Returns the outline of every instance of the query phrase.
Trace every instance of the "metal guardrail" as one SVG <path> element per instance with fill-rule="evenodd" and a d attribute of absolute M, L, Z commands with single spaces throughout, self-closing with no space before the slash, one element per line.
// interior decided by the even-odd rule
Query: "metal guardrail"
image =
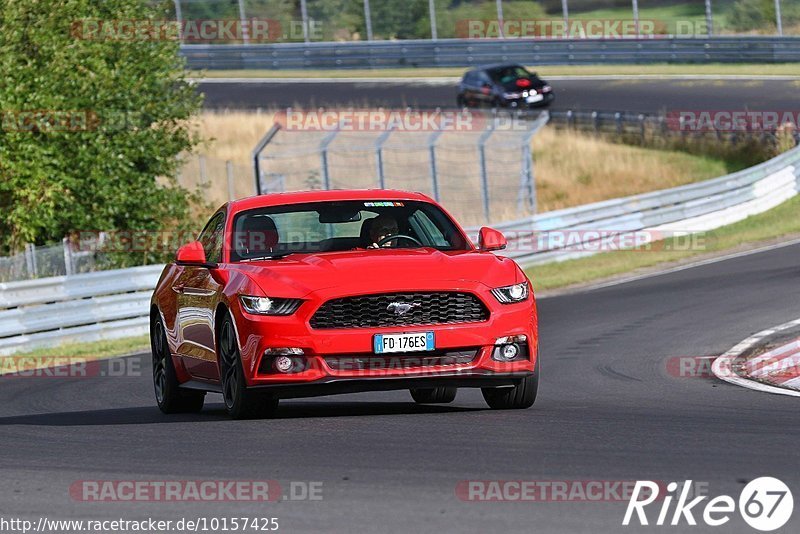
<path fill-rule="evenodd" d="M 68 342 L 84 342 L 147 334 L 149 326 L 149 304 L 151 293 L 163 269 L 162 264 L 125 269 L 13 282 L 0 284 L 0 356 L 18 351 Z"/>
<path fill-rule="evenodd" d="M 509 247 L 505 254 L 526 265 L 562 260 L 593 254 L 590 237 L 580 242 L 577 250 L 566 248 L 543 248 L 532 250 L 523 245 L 539 232 L 577 232 L 582 236 L 589 236 L 588 230 L 611 231 L 621 234 L 651 230 L 654 235 L 674 231 L 698 232 L 713 229 L 770 209 L 800 192 L 800 146 L 777 157 L 749 169 L 711 180 L 659 191 L 544 213 L 525 219 L 496 225 L 509 239 Z M 67 342 L 82 342 L 146 334 L 149 322 L 149 296 L 163 268 L 162 264 L 117 270 L 0 284 L 0 355 Z M 478 232 L 478 228 L 471 228 L 471 236 Z"/>
<path fill-rule="evenodd" d="M 561 261 L 594 254 L 600 241 L 612 235 L 617 242 L 642 238 L 637 232 L 651 232 L 654 239 L 673 233 L 679 234 L 706 231 L 741 220 L 751 215 L 765 211 L 800 193 L 800 146 L 781 155 L 748 169 L 714 179 L 668 189 L 539 214 L 525 219 L 494 225 L 506 234 L 510 244 L 504 254 L 515 259 L 526 266 L 554 261 Z M 560 232 L 563 238 L 555 240 L 558 246 L 550 246 L 554 240 L 541 240 L 537 237 L 546 232 Z M 471 228 L 471 234 L 476 234 L 479 228 Z"/>
<path fill-rule="evenodd" d="M 657 36 L 649 39 L 564 39 L 542 40 L 518 39 L 466 39 L 334 42 L 290 43 L 246 45 L 182 45 L 181 51 L 190 69 L 328 69 L 418 67 L 462 67 L 499 62 L 518 62 L 526 65 L 666 63 L 775 63 L 800 61 L 800 37 L 735 36 L 706 38 Z"/>

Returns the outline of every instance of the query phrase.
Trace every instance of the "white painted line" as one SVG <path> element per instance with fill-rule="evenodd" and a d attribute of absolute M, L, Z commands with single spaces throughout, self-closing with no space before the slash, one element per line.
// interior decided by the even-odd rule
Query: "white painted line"
<path fill-rule="evenodd" d="M 746 351 L 765 338 L 781 331 L 800 325 L 800 318 L 794 320 L 757 333 L 744 340 L 716 359 L 712 364 L 712 372 L 719 378 L 724 381 L 747 388 L 769 393 L 800 397 L 800 391 L 767 385 L 756 381 L 747 379 L 735 373 L 732 368 L 732 362 Z"/>

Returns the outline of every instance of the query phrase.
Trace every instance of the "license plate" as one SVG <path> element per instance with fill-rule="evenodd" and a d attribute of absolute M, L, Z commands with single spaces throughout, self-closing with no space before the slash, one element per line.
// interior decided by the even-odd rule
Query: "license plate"
<path fill-rule="evenodd" d="M 435 347 L 433 332 L 423 332 L 419 333 L 389 334 L 376 334 L 374 337 L 374 353 L 379 354 L 401 352 L 433 351 Z"/>
<path fill-rule="evenodd" d="M 537 95 L 532 95 L 527 97 L 526 99 L 527 103 L 533 103 L 538 102 L 543 100 L 544 96 L 541 94 L 535 94 Z"/>

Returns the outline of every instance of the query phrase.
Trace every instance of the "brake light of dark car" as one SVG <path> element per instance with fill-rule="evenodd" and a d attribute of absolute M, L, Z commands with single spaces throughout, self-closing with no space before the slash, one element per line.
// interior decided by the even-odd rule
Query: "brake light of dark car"
<path fill-rule="evenodd" d="M 521 79 L 517 79 L 515 83 L 516 83 L 517 87 L 524 88 L 530 87 L 532 84 L 531 80 L 530 80 L 526 78 L 519 78 Z"/>

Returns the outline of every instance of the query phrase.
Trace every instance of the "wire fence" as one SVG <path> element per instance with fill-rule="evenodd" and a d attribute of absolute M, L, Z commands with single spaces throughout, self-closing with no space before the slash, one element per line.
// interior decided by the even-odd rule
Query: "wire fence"
<path fill-rule="evenodd" d="M 220 43 L 289 42 L 313 42 L 467 38 L 571 38 L 632 37 L 668 35 L 687 37 L 739 34 L 800 35 L 800 7 L 795 0 L 476 0 L 461 2 L 446 0 L 300 0 L 296 2 L 277 2 L 265 0 L 174 0 L 174 17 L 183 24 L 185 42 L 195 42 L 191 23 L 215 19 L 238 19 L 246 30 L 232 37 L 216 36 L 211 41 Z M 257 19 L 269 22 L 269 28 L 261 32 L 249 25 Z"/>
<path fill-rule="evenodd" d="M 288 130 L 275 124 L 254 150 L 254 163 L 257 180 L 256 187 L 259 193 L 315 189 L 385 188 L 420 191 L 447 205 L 457 219 L 468 225 L 483 224 L 533 215 L 536 208 L 534 169 L 530 140 L 547 122 L 548 117 L 545 111 L 534 120 L 512 122 L 490 119 L 467 131 L 404 131 L 382 130 L 357 131 L 329 130 Z"/>

